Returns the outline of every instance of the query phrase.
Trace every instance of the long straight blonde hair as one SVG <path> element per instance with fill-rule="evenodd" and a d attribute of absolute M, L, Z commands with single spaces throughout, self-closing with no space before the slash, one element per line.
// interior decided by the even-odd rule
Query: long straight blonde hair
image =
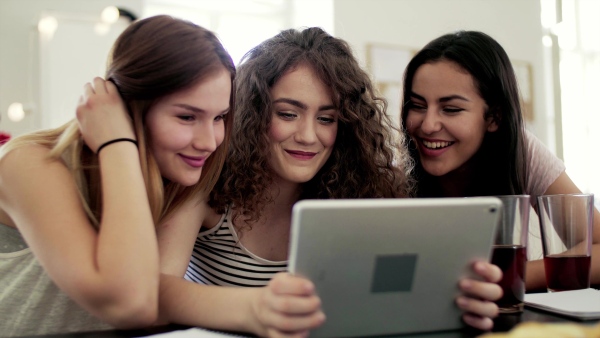
<path fill-rule="evenodd" d="M 106 79 L 115 83 L 132 119 L 139 147 L 139 156 L 150 206 L 155 224 L 162 222 L 186 201 L 200 194 L 207 194 L 213 187 L 219 176 L 227 151 L 233 119 L 235 65 L 230 56 L 213 33 L 193 23 L 168 16 L 161 15 L 134 22 L 119 37 L 113 46 L 107 69 Z M 230 73 L 232 88 L 230 99 L 230 113 L 225 116 L 225 140 L 207 160 L 198 183 L 188 187 L 164 180 L 156 163 L 145 121 L 146 114 L 157 101 L 166 96 L 195 85 L 223 69 Z M 73 174 L 85 210 L 92 223 L 97 227 L 100 222 L 102 207 L 102 196 L 99 166 L 97 156 L 84 144 L 76 119 L 57 128 L 39 131 L 17 137 L 0 147 L 0 159 L 11 150 L 27 145 L 39 145 L 50 148 L 50 159 L 63 161 Z"/>

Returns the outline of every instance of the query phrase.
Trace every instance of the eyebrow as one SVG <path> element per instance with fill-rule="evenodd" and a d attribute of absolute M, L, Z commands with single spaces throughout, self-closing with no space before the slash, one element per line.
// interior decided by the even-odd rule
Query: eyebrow
<path fill-rule="evenodd" d="M 449 96 L 443 97 L 439 99 L 439 102 L 447 102 L 456 99 L 465 101 L 470 102 L 470 100 L 462 96 L 454 94 Z M 410 96 L 423 101 L 426 101 L 425 98 L 411 91 Z"/>
<path fill-rule="evenodd" d="M 187 104 L 179 103 L 175 103 L 174 106 L 179 107 L 184 109 L 189 110 L 195 113 L 205 113 L 207 112 L 203 109 L 193 106 Z M 220 114 L 222 114 L 228 112 L 230 109 L 230 107 L 227 107 L 226 109 L 220 112 Z"/>
<path fill-rule="evenodd" d="M 288 98 L 280 98 L 275 100 L 274 99 L 273 103 L 287 103 L 291 105 L 295 106 L 304 110 L 308 109 L 308 106 L 300 101 Z M 318 108 L 318 111 L 336 110 L 334 109 L 336 109 L 334 105 L 323 105 Z"/>

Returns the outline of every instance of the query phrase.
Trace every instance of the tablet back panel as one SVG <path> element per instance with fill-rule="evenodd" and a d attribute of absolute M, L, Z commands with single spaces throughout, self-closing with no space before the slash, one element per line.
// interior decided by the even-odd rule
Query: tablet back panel
<path fill-rule="evenodd" d="M 456 307 L 454 301 L 459 292 L 457 284 L 461 277 L 472 276 L 469 263 L 477 259 L 489 260 L 494 230 L 500 213 L 501 201 L 493 197 L 471 198 L 320 200 L 306 200 L 296 203 L 293 210 L 289 268 L 290 272 L 307 277 L 314 282 L 327 318 L 324 325 L 310 334 L 315 337 L 345 337 L 433 331 L 454 329 L 462 327 L 460 310 Z"/>

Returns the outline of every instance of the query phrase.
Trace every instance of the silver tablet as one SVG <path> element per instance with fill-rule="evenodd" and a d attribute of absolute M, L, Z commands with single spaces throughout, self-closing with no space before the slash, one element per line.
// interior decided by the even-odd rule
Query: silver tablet
<path fill-rule="evenodd" d="M 435 331 L 462 328 L 461 312 L 455 305 L 455 298 L 459 293 L 458 282 L 461 277 L 472 276 L 470 263 L 477 259 L 489 260 L 493 241 L 493 232 L 500 214 L 501 201 L 493 197 L 474 197 L 470 198 L 306 200 L 296 203 L 293 209 L 289 264 L 290 272 L 309 278 L 316 286 L 327 319 L 324 325 L 311 333 L 311 337 L 346 337 Z"/>

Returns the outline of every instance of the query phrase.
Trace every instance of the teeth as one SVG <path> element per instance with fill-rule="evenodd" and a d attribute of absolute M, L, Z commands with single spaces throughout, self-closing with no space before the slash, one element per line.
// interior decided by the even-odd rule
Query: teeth
<path fill-rule="evenodd" d="M 423 140 L 423 145 L 424 143 L 425 147 L 432 149 L 437 149 L 449 146 L 452 142 L 445 141 L 441 142 L 431 142 Z"/>

